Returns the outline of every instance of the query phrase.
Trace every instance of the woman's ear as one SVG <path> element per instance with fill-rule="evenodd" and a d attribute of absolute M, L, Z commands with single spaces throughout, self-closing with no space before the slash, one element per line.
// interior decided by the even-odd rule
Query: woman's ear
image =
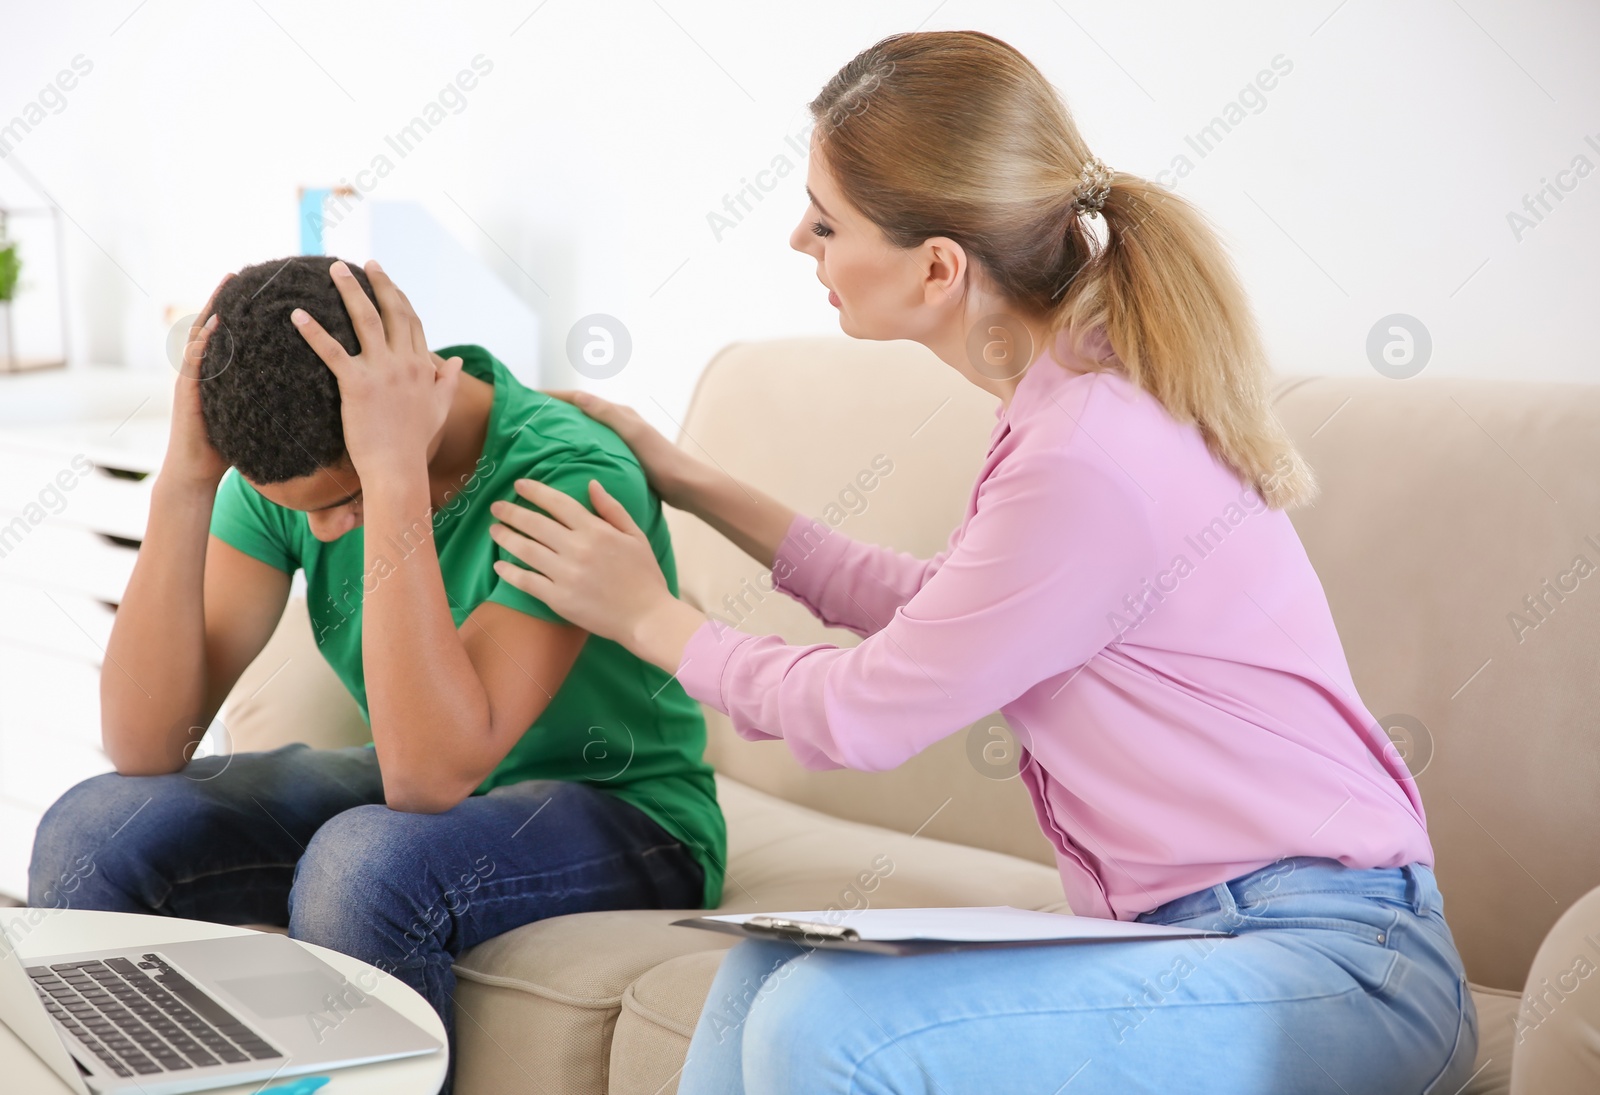
<path fill-rule="evenodd" d="M 969 274 L 969 263 L 964 249 L 959 243 L 947 237 L 931 237 L 920 246 L 918 258 L 922 269 L 925 302 L 932 305 L 942 305 L 958 297 L 964 292 Z"/>

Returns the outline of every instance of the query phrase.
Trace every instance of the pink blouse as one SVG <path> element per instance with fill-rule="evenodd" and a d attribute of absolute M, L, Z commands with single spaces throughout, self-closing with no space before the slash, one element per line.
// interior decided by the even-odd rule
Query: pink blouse
<path fill-rule="evenodd" d="M 688 694 L 727 713 L 746 740 L 783 739 L 805 767 L 886 770 L 998 709 L 1018 736 L 1021 770 L 1074 913 L 1124 919 L 1292 855 L 1328 857 L 1357 868 L 1434 862 L 1421 800 L 1404 762 L 1357 695 L 1322 586 L 1289 519 L 1210 454 L 1195 426 L 1178 424 L 1155 398 L 1114 373 L 1074 372 L 1046 353 L 1023 374 L 1009 407 L 1002 406 L 962 523 L 932 561 L 854 541 L 805 516 L 796 517 L 776 555 L 774 583 L 825 622 L 864 636 L 854 648 L 790 645 L 709 620 L 693 634 L 677 674 Z"/>

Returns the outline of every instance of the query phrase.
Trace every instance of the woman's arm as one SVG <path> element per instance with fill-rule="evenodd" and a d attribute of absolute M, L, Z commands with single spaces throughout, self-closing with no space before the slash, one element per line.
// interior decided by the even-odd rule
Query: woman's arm
<path fill-rule="evenodd" d="M 850 630 L 863 637 L 876 633 L 923 588 L 949 557 L 960 529 L 953 531 L 947 546 L 929 561 L 891 548 L 857 541 L 834 531 L 826 523 L 798 514 L 780 545 L 773 566 L 775 588 L 794 598 L 826 625 Z"/>
<path fill-rule="evenodd" d="M 582 391 L 552 391 L 547 394 L 568 401 L 618 434 L 638 458 L 650 484 L 665 504 L 696 515 L 763 566 L 773 570 L 777 589 L 797 599 L 825 623 L 867 636 L 882 627 L 922 586 L 948 556 L 948 549 L 929 561 L 886 547 L 858 542 L 804 516 L 768 494 L 673 444 L 632 409 Z"/>
<path fill-rule="evenodd" d="M 776 636 L 757 636 L 711 625 L 696 630 L 684 647 L 677 677 L 689 694 L 728 713 L 737 733 L 750 740 L 783 738 L 804 767 L 878 771 L 894 768 L 933 743 L 1002 707 L 1037 685 L 1075 671 L 1118 636 L 1113 615 L 1156 567 L 1148 515 L 1124 476 L 1072 457 L 1045 454 L 994 474 L 980 488 L 978 509 L 942 567 L 882 629 L 852 648 L 788 645 Z"/>
<path fill-rule="evenodd" d="M 668 470 L 670 495 L 657 488 L 663 501 L 698 517 L 727 538 L 763 567 L 772 568 L 779 547 L 798 515 L 797 511 L 750 484 L 744 483 L 707 463 L 696 459 L 674 446 L 669 446 L 679 457 L 669 463 L 682 465 Z M 635 449 L 653 485 L 655 479 L 651 464 Z M 644 445 L 656 463 L 666 463 L 649 451 L 655 446 Z M 619 433 L 633 447 L 633 440 Z M 579 403 L 592 417 L 595 413 Z M 636 417 L 631 409 L 621 408 Z"/>
<path fill-rule="evenodd" d="M 1122 473 L 1067 454 L 1043 453 L 992 473 L 980 488 L 977 510 L 939 572 L 881 630 L 853 648 L 787 645 L 774 636 L 754 636 L 708 620 L 669 594 L 641 533 L 604 492 L 592 486 L 597 516 L 549 487 L 522 481 L 517 488 L 550 515 L 502 511 L 496 539 L 531 570 L 497 562 L 496 571 L 570 620 L 675 673 L 689 694 L 728 713 L 738 733 L 751 740 L 783 738 L 803 765 L 886 770 L 1037 685 L 1078 668 L 1118 636 L 1114 614 L 1156 566 L 1148 513 Z"/>
<path fill-rule="evenodd" d="M 614 432 L 630 447 L 645 473 L 650 486 L 665 504 L 690 513 L 705 521 L 764 567 L 771 567 L 778 547 L 796 516 L 796 511 L 769 495 L 681 449 L 643 419 L 635 410 L 585 391 L 557 390 L 545 393 L 572 404 Z"/>

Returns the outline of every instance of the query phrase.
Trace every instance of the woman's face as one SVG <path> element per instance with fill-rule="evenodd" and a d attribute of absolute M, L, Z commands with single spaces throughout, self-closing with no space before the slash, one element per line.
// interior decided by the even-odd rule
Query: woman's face
<path fill-rule="evenodd" d="M 878 227 L 846 200 L 828 170 L 819 147 L 813 142 L 808 166 L 807 189 L 810 202 L 790 238 L 791 246 L 817 260 L 817 277 L 829 291 L 829 302 L 839 309 L 841 330 L 852 337 L 880 340 L 920 337 L 933 320 L 927 308 L 927 281 L 921 249 L 906 250 L 893 246 Z"/>
<path fill-rule="evenodd" d="M 850 203 L 839 188 L 816 141 L 812 142 L 806 186 L 810 202 L 790 238 L 791 247 L 816 259 L 818 278 L 829 291 L 829 302 L 839 309 L 841 331 L 851 337 L 873 340 L 908 340 L 921 343 L 972 383 L 1006 401 L 1047 333 L 1042 320 L 1026 315 L 992 288 L 992 284 L 958 242 L 948 236 L 933 236 L 910 248 L 897 248 L 867 216 Z M 997 316 L 1011 317 L 1027 331 L 1026 341 L 1017 344 L 1014 325 L 996 326 L 988 321 Z M 1004 346 L 1000 361 L 993 358 L 989 346 Z M 1003 329 L 1009 336 L 999 341 L 992 332 Z"/>

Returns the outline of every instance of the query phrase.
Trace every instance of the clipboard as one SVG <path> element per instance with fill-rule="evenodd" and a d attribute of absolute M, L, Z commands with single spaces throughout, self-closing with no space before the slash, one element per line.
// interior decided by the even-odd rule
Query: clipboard
<path fill-rule="evenodd" d="M 837 909 L 759 914 L 716 914 L 673 921 L 674 925 L 720 932 L 746 938 L 790 941 L 803 948 L 848 950 L 893 955 L 907 955 L 977 949 L 1182 939 L 1206 940 L 1229 937 L 1232 933 L 1020 909 L 1009 906 L 976 907 L 842 910 Z"/>

